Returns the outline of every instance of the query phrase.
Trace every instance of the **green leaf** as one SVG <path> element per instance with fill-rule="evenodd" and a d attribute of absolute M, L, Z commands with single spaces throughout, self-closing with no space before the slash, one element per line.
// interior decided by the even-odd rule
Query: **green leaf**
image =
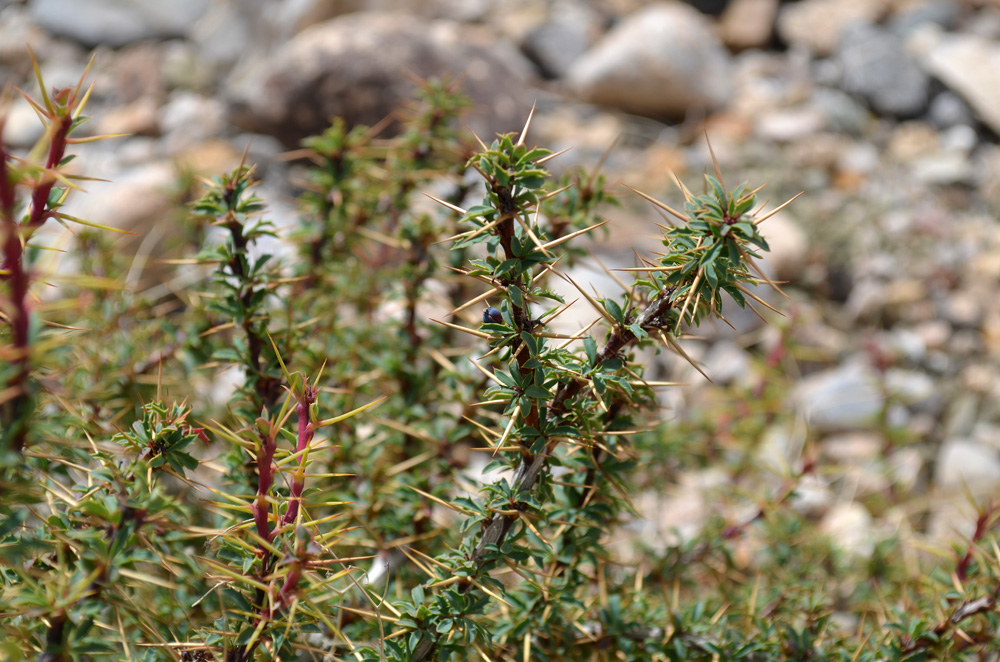
<path fill-rule="evenodd" d="M 523 292 L 517 285 L 510 285 L 507 291 L 513 305 L 518 308 L 524 308 Z"/>
<path fill-rule="evenodd" d="M 596 341 L 593 338 L 588 336 L 583 340 L 584 347 L 590 366 L 596 365 L 597 355 Z"/>
<path fill-rule="evenodd" d="M 605 308 L 614 320 L 619 323 L 624 323 L 624 314 L 622 309 L 617 302 L 612 299 L 606 299 L 604 302 Z"/>
<path fill-rule="evenodd" d="M 526 396 L 538 400 L 549 400 L 553 395 L 548 391 L 536 385 L 531 385 L 526 388 L 524 392 Z"/>
<path fill-rule="evenodd" d="M 495 378 L 505 386 L 509 388 L 515 388 L 517 384 L 516 380 L 509 374 L 501 370 L 496 369 L 493 374 Z"/>
<path fill-rule="evenodd" d="M 714 263 L 709 263 L 703 268 L 703 273 L 706 281 L 712 290 L 717 289 L 719 281 L 715 269 Z"/>
<path fill-rule="evenodd" d="M 242 357 L 236 349 L 228 347 L 224 347 L 216 350 L 212 356 L 214 360 L 223 361 L 236 362 L 238 363 L 242 361 Z"/>
<path fill-rule="evenodd" d="M 148 433 L 144 424 L 142 421 L 136 421 L 132 424 L 132 428 L 135 434 L 135 437 L 140 441 L 144 443 L 149 443 L 150 439 Z"/>

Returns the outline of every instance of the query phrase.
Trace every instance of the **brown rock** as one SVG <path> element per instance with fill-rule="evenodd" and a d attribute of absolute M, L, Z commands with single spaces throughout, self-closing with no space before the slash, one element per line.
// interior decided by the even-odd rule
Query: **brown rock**
<path fill-rule="evenodd" d="M 830 55 L 837 44 L 843 28 L 854 21 L 863 20 L 876 22 L 887 6 L 886 0 L 805 0 L 801 2 L 785 4 L 780 11 L 777 22 L 778 35 L 791 45 L 804 47 L 816 54 L 822 56 Z"/>
<path fill-rule="evenodd" d="M 252 131 L 274 135 L 290 146 L 328 127 L 332 117 L 343 116 L 350 125 L 374 125 L 414 97 L 417 79 L 444 76 L 461 77 L 464 90 L 481 110 L 470 118 L 474 128 L 486 139 L 496 132 L 520 130 L 535 97 L 528 86 L 531 67 L 513 46 L 449 21 L 415 20 L 412 16 L 371 12 L 339 17 L 304 30 L 265 62 L 247 68 L 245 76 L 229 90 L 234 123 Z"/>
<path fill-rule="evenodd" d="M 202 177 L 211 177 L 219 173 L 230 171 L 239 164 L 242 154 L 227 141 L 220 139 L 211 139 L 196 144 L 181 151 L 173 157 L 181 171 L 186 171 Z"/>
<path fill-rule="evenodd" d="M 724 43 L 732 50 L 739 51 L 754 48 L 763 48 L 771 41 L 778 8 L 778 0 L 732 0 L 722 15 L 719 27 L 719 33 Z"/>
<path fill-rule="evenodd" d="M 125 133 L 133 135 L 154 136 L 159 135 L 158 110 L 157 104 L 153 99 L 146 97 L 123 106 L 114 106 L 101 113 L 95 129 L 95 134 L 110 134 Z"/>

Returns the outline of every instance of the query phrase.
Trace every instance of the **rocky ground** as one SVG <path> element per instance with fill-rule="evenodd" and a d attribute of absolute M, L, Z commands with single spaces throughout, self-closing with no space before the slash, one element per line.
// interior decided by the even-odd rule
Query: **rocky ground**
<path fill-rule="evenodd" d="M 611 177 L 667 201 L 678 201 L 670 171 L 694 186 L 710 163 L 706 132 L 728 182 L 770 183 L 765 196 L 775 204 L 801 191 L 805 195 L 763 226 L 775 250 L 766 268 L 786 285 L 785 319 L 765 328 L 751 316 L 734 315 L 735 330 L 704 328 L 688 347 L 717 385 L 741 385 L 759 377 L 758 357 L 787 344 L 785 407 L 792 412 L 764 432 L 760 462 L 794 466 L 808 447 L 843 470 L 836 481 L 817 478 L 798 498 L 845 547 L 864 553 L 879 532 L 899 526 L 898 513 L 872 512 L 858 496 L 887 489 L 887 481 L 925 498 L 922 536 L 953 535 L 971 528 L 973 520 L 950 509 L 995 494 L 1000 475 L 1000 229 L 994 217 L 1000 208 L 1000 8 L 987 0 L 745 0 L 647 3 L 636 0 L 422 0 L 172 0 L 88 0 L 85 12 L 78 0 L 0 0 L 0 80 L 32 89 L 26 42 L 35 51 L 50 86 L 74 84 L 92 52 L 96 53 L 93 133 L 128 132 L 127 139 L 88 146 L 83 157 L 90 175 L 109 179 L 75 201 L 75 214 L 141 232 L 139 252 L 155 255 L 156 234 L 164 232 L 179 166 L 208 175 L 234 165 L 247 143 L 265 178 L 264 191 L 279 225 L 295 218 L 278 155 L 340 114 L 353 122 L 376 123 L 412 93 L 412 76 L 459 74 L 478 107 L 471 123 L 479 135 L 520 128 L 533 102 L 539 104 L 532 138 L 550 149 L 574 148 L 559 162 L 593 164 L 614 143 L 604 167 Z M 648 496 L 661 515 L 647 533 L 665 538 L 695 527 L 720 476 L 709 472 L 685 477 L 674 497 Z M 615 230 L 601 248 L 604 262 L 631 266 L 631 249 L 654 246 L 657 216 L 649 205 L 619 189 L 626 205 L 613 213 Z M 672 363 L 666 370 L 692 385 L 663 395 L 668 416 L 684 419 L 717 402 L 701 377 Z M 27 104 L 12 105 L 4 137 L 17 148 L 28 149 L 41 131 Z M 609 282 L 596 268 L 581 277 Z M 907 443 L 892 446 L 901 429 Z"/>

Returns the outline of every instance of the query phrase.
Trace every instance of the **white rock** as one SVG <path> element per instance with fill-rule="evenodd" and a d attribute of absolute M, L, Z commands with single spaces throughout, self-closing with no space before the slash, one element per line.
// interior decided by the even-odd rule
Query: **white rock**
<path fill-rule="evenodd" d="M 885 340 L 894 353 L 904 358 L 908 361 L 917 363 L 921 361 L 926 357 L 927 351 L 927 344 L 923 336 L 918 333 L 917 331 L 905 328 L 897 327 L 886 333 Z"/>
<path fill-rule="evenodd" d="M 828 429 L 844 429 L 868 427 L 884 406 L 884 398 L 875 373 L 866 363 L 855 361 L 806 378 L 797 387 L 795 394 L 799 407 L 804 410 L 810 425 Z"/>
<path fill-rule="evenodd" d="M 831 538 L 833 544 L 845 553 L 859 557 L 870 557 L 874 550 L 875 539 L 872 516 L 864 506 L 855 502 L 847 502 L 834 505 L 828 512 L 820 524 L 820 530 Z"/>
<path fill-rule="evenodd" d="M 805 441 L 805 431 L 804 426 L 790 423 L 774 424 L 766 429 L 753 453 L 755 462 L 758 467 L 771 471 L 779 475 L 787 475 L 800 457 Z"/>
<path fill-rule="evenodd" d="M 884 440 L 879 434 L 868 432 L 849 432 L 826 437 L 821 443 L 823 455 L 840 464 L 865 464 L 873 462 L 878 459 L 885 444 Z"/>
<path fill-rule="evenodd" d="M 651 502 L 647 499 L 646 503 L 655 507 L 642 508 L 643 514 L 648 518 L 642 526 L 657 539 L 671 545 L 680 544 L 693 538 L 702 528 L 712 509 L 710 495 L 730 480 L 722 469 L 708 469 L 703 471 L 683 475 L 680 480 L 680 484 L 671 490 L 672 494 L 664 500 L 662 494 L 650 495 Z"/>
<path fill-rule="evenodd" d="M 1 3 L 0 8 L 0 64 L 28 68 L 30 64 L 30 57 L 26 44 L 34 53 L 45 53 L 51 51 L 50 37 L 32 21 L 26 7 L 14 5 L 10 3 Z"/>
<path fill-rule="evenodd" d="M 735 343 L 723 340 L 714 344 L 708 352 L 704 360 L 703 370 L 709 375 L 715 384 L 723 385 L 735 382 L 743 384 L 751 377 L 750 366 L 750 356 L 747 351 Z"/>
<path fill-rule="evenodd" d="M 937 390 L 936 382 L 927 374 L 919 371 L 891 368 L 886 372 L 884 380 L 886 390 L 889 396 L 906 405 L 913 405 L 931 398 Z"/>
<path fill-rule="evenodd" d="M 966 486 L 975 493 L 994 487 L 1000 480 L 1000 456 L 995 450 L 970 440 L 958 438 L 945 441 L 938 452 L 935 474 L 935 481 L 938 486 L 945 489 L 960 489 Z"/>
<path fill-rule="evenodd" d="M 712 109 L 725 103 L 731 95 L 731 63 L 725 50 L 707 19 L 688 5 L 676 2 L 654 4 L 627 17 L 571 67 L 568 74 L 569 85 L 586 101 L 610 106 L 632 113 L 655 117 L 681 117 L 691 109 Z"/>
<path fill-rule="evenodd" d="M 809 248 L 809 237 L 792 215 L 786 209 L 767 219 L 760 227 L 761 233 L 768 243 L 770 251 L 762 253 L 762 267 L 770 278 L 784 281 L 793 282 L 801 279 L 807 261 Z"/>
<path fill-rule="evenodd" d="M 974 425 L 972 433 L 972 440 L 984 447 L 1000 452 L 1000 425 L 984 421 L 980 421 Z"/>
<path fill-rule="evenodd" d="M 160 108 L 159 123 L 162 129 L 167 152 L 172 154 L 210 138 L 222 134 L 226 125 L 226 112 L 224 104 L 215 98 L 206 97 L 190 92 L 177 92 Z"/>
<path fill-rule="evenodd" d="M 807 517 L 814 517 L 827 511 L 835 496 L 825 479 L 813 474 L 807 474 L 801 478 L 791 498 L 790 504 L 795 511 Z"/>
<path fill-rule="evenodd" d="M 854 143 L 842 150 L 838 158 L 837 166 L 840 171 L 865 175 L 871 174 L 882 167 L 880 152 L 874 145 L 867 143 Z"/>
<path fill-rule="evenodd" d="M 44 126 L 31 106 L 22 99 L 12 105 L 6 116 L 3 131 L 3 138 L 7 145 L 18 147 L 30 147 L 41 137 L 44 131 Z"/>
<path fill-rule="evenodd" d="M 920 478 L 920 473 L 924 465 L 924 458 L 920 449 L 911 446 L 897 449 L 892 453 L 888 460 L 890 480 L 897 490 L 905 493 L 914 489 L 917 485 Z"/>
<path fill-rule="evenodd" d="M 937 350 L 945 346 L 951 335 L 952 331 L 950 324 L 946 321 L 941 319 L 936 319 L 923 322 L 914 327 L 913 332 L 921 341 L 926 349 Z"/>
<path fill-rule="evenodd" d="M 976 170 L 969 161 L 967 155 L 952 150 L 942 152 L 932 158 L 919 159 L 912 164 L 912 175 L 920 183 L 930 185 L 952 185 L 972 182 L 976 174 Z"/>
<path fill-rule="evenodd" d="M 954 34 L 929 36 L 921 33 L 920 49 L 924 51 L 922 62 L 927 71 L 968 102 L 976 115 L 996 133 L 1000 133 L 1000 46 L 995 41 L 969 34 Z"/>
<path fill-rule="evenodd" d="M 811 137 L 827 128 L 827 119 L 821 109 L 811 106 L 803 106 L 798 108 L 773 110 L 766 113 L 757 118 L 755 124 L 755 132 L 762 138 L 769 140 L 781 142 L 788 142 Z"/>

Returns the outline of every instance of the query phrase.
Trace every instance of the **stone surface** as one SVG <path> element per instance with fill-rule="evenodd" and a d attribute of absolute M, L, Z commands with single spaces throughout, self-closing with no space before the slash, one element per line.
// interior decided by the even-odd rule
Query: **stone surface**
<path fill-rule="evenodd" d="M 928 119 L 939 128 L 947 128 L 955 126 L 971 126 L 974 122 L 974 116 L 968 105 L 957 95 L 951 92 L 945 91 L 933 97 L 928 108 Z"/>
<path fill-rule="evenodd" d="M 28 147 L 34 144 L 42 135 L 44 131 L 44 126 L 34 111 L 28 103 L 22 100 L 12 105 L 6 115 L 3 130 L 3 138 L 5 142 L 15 147 Z"/>
<path fill-rule="evenodd" d="M 702 471 L 685 474 L 680 478 L 681 483 L 668 490 L 668 496 L 664 499 L 663 495 L 648 495 L 643 500 L 647 506 L 640 509 L 651 519 L 645 521 L 642 528 L 646 531 L 646 537 L 649 542 L 656 542 L 660 544 L 677 545 L 692 539 L 701 530 L 711 505 L 711 493 L 727 483 L 729 477 L 715 468 Z"/>
<path fill-rule="evenodd" d="M 461 77 L 464 91 L 473 98 L 480 113 L 472 116 L 476 130 L 486 138 L 499 131 L 513 131 L 522 128 L 534 96 L 529 90 L 530 64 L 508 43 L 495 40 L 448 21 L 416 21 L 402 14 L 360 13 L 340 17 L 305 30 L 264 62 L 247 67 L 229 89 L 234 121 L 244 129 L 276 136 L 291 145 L 328 127 L 332 116 L 342 116 L 351 124 L 376 124 L 413 97 L 416 88 L 412 77 Z"/>
<path fill-rule="evenodd" d="M 821 57 L 832 53 L 841 36 L 841 32 L 846 26 L 855 21 L 876 21 L 882 14 L 887 4 L 886 0 L 804 0 L 800 2 L 782 4 L 777 21 L 777 31 L 782 40 L 793 46 L 804 48 Z"/>
<path fill-rule="evenodd" d="M 26 45 L 37 53 L 45 53 L 51 46 L 49 36 L 31 20 L 26 8 L 16 6 L 5 7 L 0 2 L 0 65 L 14 65 L 26 72 L 30 67 L 30 57 Z"/>
<path fill-rule="evenodd" d="M 902 41 L 889 31 L 868 22 L 856 21 L 843 28 L 836 50 L 836 59 L 842 68 L 842 84 L 845 90 L 861 97 L 879 114 L 907 117 L 918 115 L 926 108 L 928 97 L 929 78 L 908 53 Z"/>
<path fill-rule="evenodd" d="M 783 142 L 788 142 L 797 140 L 820 133 L 827 125 L 826 118 L 821 110 L 812 106 L 802 106 L 794 109 L 778 109 L 760 115 L 756 118 L 755 127 L 756 134 L 765 139 Z"/>
<path fill-rule="evenodd" d="M 751 373 L 750 367 L 751 358 L 747 351 L 732 341 L 720 341 L 715 344 L 705 356 L 702 368 L 711 378 L 714 383 L 722 385 L 733 383 L 745 384 Z"/>
<path fill-rule="evenodd" d="M 582 99 L 632 113 L 654 117 L 679 118 L 691 110 L 706 111 L 724 104 L 731 95 L 731 63 L 711 24 L 693 9 L 680 3 L 657 3 L 627 17 L 617 25 L 591 50 L 575 63 L 568 73 L 569 84 Z"/>
<path fill-rule="evenodd" d="M 885 150 L 886 155 L 907 166 L 915 179 L 923 184 L 949 185 L 973 182 L 977 174 L 969 154 L 979 141 L 974 128 L 964 124 L 957 124 L 945 130 L 939 130 L 930 124 L 919 121 L 911 121 L 899 125 L 893 133 Z"/>
<path fill-rule="evenodd" d="M 139 136 L 154 136 L 159 134 L 160 130 L 158 119 L 158 104 L 152 99 L 147 98 L 137 100 L 131 103 L 114 108 L 101 115 L 96 124 L 96 133 L 100 134 L 123 133 Z"/>
<path fill-rule="evenodd" d="M 873 533 L 873 518 L 867 509 L 861 504 L 854 502 L 844 502 L 833 505 L 820 524 L 820 530 L 831 538 L 832 543 L 843 552 L 852 555 L 863 558 L 871 556 L 874 550 L 875 539 Z"/>
<path fill-rule="evenodd" d="M 931 36 L 921 46 L 923 53 L 923 64 L 927 71 L 964 99 L 980 119 L 996 133 L 1000 134 L 1000 44 L 978 36 L 962 34 Z"/>
<path fill-rule="evenodd" d="M 593 43 L 597 33 L 598 21 L 595 15 L 581 8 L 556 6 L 550 20 L 534 28 L 527 33 L 521 45 L 522 50 L 538 67 L 543 76 L 550 78 L 561 78 L 567 73 L 575 61 L 581 57 Z"/>
<path fill-rule="evenodd" d="M 830 370 L 807 377 L 798 385 L 795 394 L 797 403 L 805 414 L 810 425 L 822 429 L 838 430 L 869 427 L 884 406 L 884 398 L 877 377 L 870 367 L 858 360 Z"/>
<path fill-rule="evenodd" d="M 968 439 L 957 438 L 944 441 L 938 453 L 934 478 L 937 485 L 944 489 L 957 489 L 968 487 L 976 492 L 993 487 L 1000 481 L 1000 455 L 993 449 Z"/>
<path fill-rule="evenodd" d="M 897 10 L 887 23 L 887 27 L 896 35 L 905 38 L 928 25 L 934 25 L 949 29 L 954 28 L 958 22 L 962 11 L 961 3 L 956 0 L 919 0 L 916 2 L 910 3 Z"/>
<path fill-rule="evenodd" d="M 805 429 L 800 425 L 796 426 L 788 422 L 783 421 L 768 427 L 761 435 L 757 445 L 753 452 L 754 465 L 765 470 L 780 475 L 788 474 L 797 463 L 802 451 L 805 441 Z"/>
<path fill-rule="evenodd" d="M 175 182 L 176 174 L 168 163 L 149 163 L 115 173 L 105 181 L 88 182 L 86 195 L 72 196 L 66 207 L 67 213 L 105 225 L 143 235 L 149 232 L 158 219 L 165 217 L 172 209 L 167 193 Z"/>
<path fill-rule="evenodd" d="M 852 464 L 865 464 L 873 462 L 879 458 L 886 443 L 884 438 L 877 433 L 862 431 L 857 431 L 830 435 L 824 439 L 821 446 L 823 455 L 835 463 Z"/>
<path fill-rule="evenodd" d="M 250 50 L 251 46 L 258 42 L 261 31 L 261 7 L 255 7 L 248 11 L 248 0 L 213 0 L 206 12 L 191 29 L 191 39 L 197 45 L 199 66 L 208 68 L 218 74 L 226 71 Z"/>
<path fill-rule="evenodd" d="M 772 40 L 779 0 L 731 0 L 722 15 L 719 24 L 719 30 L 722 40 L 731 50 L 738 51 L 753 48 L 763 48 Z"/>
<path fill-rule="evenodd" d="M 982 323 L 983 309 L 983 301 L 975 292 L 954 292 L 946 299 L 943 309 L 944 316 L 955 328 L 976 328 Z"/>
<path fill-rule="evenodd" d="M 769 244 L 770 251 L 762 254 L 761 264 L 765 272 L 773 279 L 793 283 L 801 279 L 807 261 L 809 249 L 809 237 L 791 213 L 786 209 L 770 217 L 760 225 L 760 231 Z"/>
<path fill-rule="evenodd" d="M 176 200 L 171 199 L 171 192 L 176 188 L 177 174 L 172 164 L 162 161 L 154 161 L 128 167 L 113 173 L 107 172 L 101 165 L 90 162 L 89 173 L 103 173 L 108 181 L 87 181 L 86 194 L 71 195 L 65 209 L 67 213 L 93 222 L 128 231 L 135 234 L 110 236 L 120 252 L 132 258 L 132 263 L 125 283 L 125 287 L 147 287 L 165 280 L 173 269 L 160 262 L 173 216 L 177 211 Z M 113 165 L 113 158 L 106 165 Z"/>
<path fill-rule="evenodd" d="M 67 37 L 89 47 L 100 45 L 118 47 L 144 39 L 167 38 L 185 34 L 204 12 L 209 4 L 208 0 L 173 0 L 166 2 L 155 0 L 87 0 L 85 6 L 77 0 L 36 0 L 30 4 L 31 15 L 38 25 L 55 35 Z"/>
<path fill-rule="evenodd" d="M 887 371 L 884 378 L 887 395 L 896 401 L 905 405 L 917 405 L 925 402 L 934 396 L 938 391 L 937 384 L 931 376 L 921 371 L 892 368 Z"/>
<path fill-rule="evenodd" d="M 164 146 L 167 153 L 173 154 L 187 147 L 223 133 L 225 125 L 225 104 L 219 100 L 190 92 L 177 92 L 160 109 L 159 123 L 164 133 Z"/>

